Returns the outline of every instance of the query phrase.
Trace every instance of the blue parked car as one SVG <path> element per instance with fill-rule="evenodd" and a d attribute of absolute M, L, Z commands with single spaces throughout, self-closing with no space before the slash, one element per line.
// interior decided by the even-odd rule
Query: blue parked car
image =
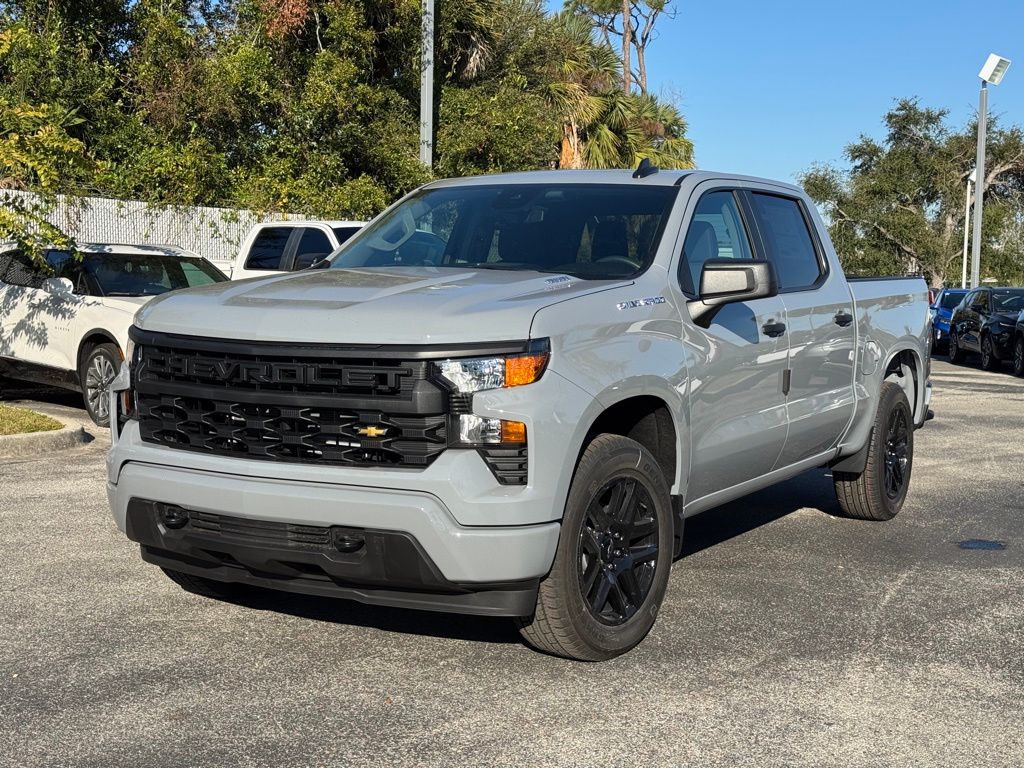
<path fill-rule="evenodd" d="M 932 351 L 936 352 L 948 345 L 950 321 L 953 311 L 968 292 L 968 289 L 959 289 L 952 288 L 941 290 L 930 307 L 933 328 L 932 337 Z"/>

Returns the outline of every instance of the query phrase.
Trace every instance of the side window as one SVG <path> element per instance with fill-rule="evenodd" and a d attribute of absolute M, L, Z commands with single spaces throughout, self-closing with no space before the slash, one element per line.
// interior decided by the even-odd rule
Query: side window
<path fill-rule="evenodd" d="M 330 254 L 333 249 L 327 235 L 321 230 L 314 228 L 304 228 L 296 250 L 292 269 L 297 270 L 306 268 Z"/>
<path fill-rule="evenodd" d="M 715 191 L 704 194 L 699 200 L 685 239 L 679 277 L 684 291 L 691 295 L 697 295 L 699 291 L 701 271 L 706 261 L 717 259 L 752 259 L 752 252 L 733 191 Z"/>
<path fill-rule="evenodd" d="M 53 277 L 69 278 L 76 292 L 80 292 L 81 271 L 81 260 L 75 257 L 71 251 L 55 250 L 46 251 L 46 261 L 54 272 Z"/>
<path fill-rule="evenodd" d="M 989 306 L 988 295 L 988 291 L 978 291 L 973 297 L 971 307 L 974 311 L 983 312 L 988 311 Z"/>
<path fill-rule="evenodd" d="M 292 231 L 292 227 L 270 227 L 260 230 L 253 242 L 246 259 L 245 268 L 249 269 L 270 270 L 279 270 L 283 268 L 281 263 L 287 243 Z"/>
<path fill-rule="evenodd" d="M 49 276 L 40 265 L 36 264 L 28 255 L 19 251 L 12 254 L 1 279 L 7 284 L 38 289 L 42 287 L 43 281 Z"/>
<path fill-rule="evenodd" d="M 814 285 L 824 272 L 799 202 L 794 199 L 763 193 L 755 193 L 751 195 L 752 205 L 768 256 L 775 266 L 781 290 L 796 290 L 808 288 Z"/>

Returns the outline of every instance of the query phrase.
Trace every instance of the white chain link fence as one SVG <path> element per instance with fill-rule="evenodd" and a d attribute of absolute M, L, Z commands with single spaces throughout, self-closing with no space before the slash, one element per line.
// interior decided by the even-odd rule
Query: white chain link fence
<path fill-rule="evenodd" d="M 302 215 L 258 214 L 247 210 L 194 206 L 157 206 L 142 202 L 93 197 L 67 198 L 61 196 L 54 210 L 47 217 L 49 221 L 80 242 L 114 243 L 138 245 L 174 245 L 194 252 L 216 263 L 223 269 L 233 260 L 243 238 L 255 223 L 273 219 L 304 219 Z M 7 190 L 4 194 L 32 197 L 28 194 Z"/>

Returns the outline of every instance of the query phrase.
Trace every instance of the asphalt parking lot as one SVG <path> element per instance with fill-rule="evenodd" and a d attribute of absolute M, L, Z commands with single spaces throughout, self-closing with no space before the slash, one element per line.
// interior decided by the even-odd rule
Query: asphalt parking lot
<path fill-rule="evenodd" d="M 0 463 L 0 766 L 531 766 L 535 765 L 1020 766 L 1024 754 L 1024 380 L 936 361 L 933 371 L 935 420 L 918 432 L 910 500 L 895 521 L 877 524 L 840 519 L 828 475 L 821 469 L 692 520 L 657 626 L 640 648 L 610 663 L 588 665 L 547 657 L 526 648 L 509 622 L 374 608 L 348 603 L 255 592 L 240 605 L 186 595 L 157 569 L 143 563 L 109 516 L 104 492 L 103 441 L 44 458 Z M 1003 549 L 962 549 L 968 539 L 1001 542 Z"/>

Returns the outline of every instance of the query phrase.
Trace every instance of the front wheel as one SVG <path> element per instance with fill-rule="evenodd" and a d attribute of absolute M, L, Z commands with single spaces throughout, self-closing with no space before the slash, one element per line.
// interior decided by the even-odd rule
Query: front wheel
<path fill-rule="evenodd" d="M 640 444 L 622 436 L 604 434 L 594 439 L 583 453 L 570 489 L 554 563 L 548 576 L 541 582 L 534 615 L 520 622 L 521 635 L 535 648 L 556 655 L 576 660 L 601 661 L 623 654 L 637 645 L 652 628 L 666 590 L 673 554 L 674 536 L 669 487 L 655 457 Z"/>
<path fill-rule="evenodd" d="M 92 348 L 83 359 L 79 375 L 86 409 L 91 419 L 99 426 L 105 427 L 109 425 L 109 388 L 120 369 L 122 357 L 118 347 L 111 343 L 103 343 Z"/>
<path fill-rule="evenodd" d="M 962 364 L 965 358 L 965 354 L 959 343 L 958 334 L 952 328 L 949 335 L 947 352 L 949 361 L 954 364 Z"/>
<path fill-rule="evenodd" d="M 981 366 L 983 370 L 990 371 L 996 371 L 1000 366 L 1000 361 L 995 355 L 992 340 L 990 335 L 986 333 L 982 338 L 981 345 Z"/>
<path fill-rule="evenodd" d="M 913 461 L 913 417 L 911 408 L 903 389 L 892 381 L 882 384 L 878 408 L 869 441 L 867 461 L 864 470 L 859 473 L 833 471 L 833 481 L 840 506 L 845 516 L 866 520 L 884 521 L 893 518 L 902 508 L 909 486 Z"/>
<path fill-rule="evenodd" d="M 1015 341 L 1014 347 L 1013 370 L 1014 375 L 1020 377 L 1024 377 L 1024 335 L 1018 335 Z"/>

